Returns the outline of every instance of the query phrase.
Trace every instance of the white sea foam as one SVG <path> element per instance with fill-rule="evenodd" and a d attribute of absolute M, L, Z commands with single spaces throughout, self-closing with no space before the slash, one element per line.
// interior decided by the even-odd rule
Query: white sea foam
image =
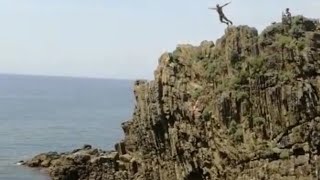
<path fill-rule="evenodd" d="M 19 166 L 23 165 L 23 162 L 18 162 L 15 164 Z"/>

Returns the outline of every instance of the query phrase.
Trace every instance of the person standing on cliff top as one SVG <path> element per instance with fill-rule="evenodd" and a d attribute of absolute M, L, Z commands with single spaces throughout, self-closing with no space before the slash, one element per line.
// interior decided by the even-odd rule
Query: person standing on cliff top
<path fill-rule="evenodd" d="M 290 11 L 290 9 L 288 8 L 286 8 L 286 11 L 285 14 L 288 22 L 291 26 L 292 17 Z"/>
<path fill-rule="evenodd" d="M 286 24 L 290 26 L 291 26 L 292 22 L 292 17 L 290 11 L 289 7 L 288 9 L 287 7 L 284 14 L 282 11 L 282 23 Z"/>
<path fill-rule="evenodd" d="M 233 24 L 232 21 L 231 21 L 227 18 L 223 12 L 223 7 L 224 7 L 231 3 L 230 1 L 229 3 L 227 3 L 221 6 L 218 4 L 217 4 L 215 8 L 210 8 L 208 9 L 216 10 L 218 12 L 220 21 L 221 22 L 227 24 L 228 26 L 230 22 L 231 26 Z"/>

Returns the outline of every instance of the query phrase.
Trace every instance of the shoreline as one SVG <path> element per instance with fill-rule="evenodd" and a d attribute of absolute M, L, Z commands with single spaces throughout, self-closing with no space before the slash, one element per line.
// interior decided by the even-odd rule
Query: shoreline
<path fill-rule="evenodd" d="M 53 152 L 43 153 L 38 155 L 31 159 L 25 161 L 21 161 L 21 167 L 31 168 L 42 173 L 49 178 L 58 179 L 60 178 L 60 174 L 64 174 L 62 178 L 66 178 L 69 180 L 77 180 L 87 176 L 89 172 L 92 173 L 95 168 L 99 169 L 107 164 L 112 166 L 114 162 L 120 160 L 121 156 L 117 152 L 113 151 L 106 151 L 99 149 L 94 148 L 90 145 L 85 145 L 81 148 L 79 148 L 69 152 L 61 152 L 63 153 Z M 82 172 L 82 173 L 74 174 L 73 171 Z M 99 171 L 96 171 L 96 176 L 99 176 Z M 101 179 L 103 177 L 94 177 L 97 179 Z M 67 175 L 65 173 L 67 169 Z"/>

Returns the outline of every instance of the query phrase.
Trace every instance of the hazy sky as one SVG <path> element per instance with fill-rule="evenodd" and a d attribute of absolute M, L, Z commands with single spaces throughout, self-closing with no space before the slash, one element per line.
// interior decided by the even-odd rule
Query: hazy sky
<path fill-rule="evenodd" d="M 152 78 L 154 70 L 158 62 L 158 58 L 163 52 L 173 50 L 178 43 L 187 43 L 198 44 L 203 40 L 215 40 L 223 34 L 225 26 L 218 21 L 218 17 L 214 11 L 208 10 L 208 6 L 213 6 L 217 3 L 223 3 L 228 1 L 203 0 L 90 0 L 0 0 L 0 73 L 38 74 L 53 75 L 98 77 L 135 79 L 140 78 Z M 290 7 L 293 15 L 302 13 L 307 16 L 319 18 L 320 0 L 233 0 L 231 4 L 225 8 L 225 13 L 236 25 L 245 24 L 256 27 L 259 29 L 281 18 L 281 11 L 286 7 Z"/>

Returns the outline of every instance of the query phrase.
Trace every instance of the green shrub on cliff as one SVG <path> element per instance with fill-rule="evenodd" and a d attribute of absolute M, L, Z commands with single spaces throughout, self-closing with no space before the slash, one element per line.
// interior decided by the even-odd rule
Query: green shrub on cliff
<path fill-rule="evenodd" d="M 285 82 L 293 80 L 295 76 L 293 72 L 290 70 L 286 70 L 288 71 L 282 71 L 279 75 L 279 79 L 281 82 Z"/>
<path fill-rule="evenodd" d="M 229 125 L 229 134 L 235 134 L 237 130 L 237 123 L 233 120 L 232 120 Z"/>
<path fill-rule="evenodd" d="M 202 94 L 203 90 L 202 88 L 196 88 L 192 91 L 191 95 L 193 99 L 195 99 L 199 98 Z"/>
<path fill-rule="evenodd" d="M 240 56 L 236 51 L 232 51 L 229 56 L 231 57 L 229 57 L 231 65 L 234 69 L 240 70 L 241 68 L 241 60 Z"/>
<path fill-rule="evenodd" d="M 282 48 L 291 48 L 292 46 L 293 39 L 292 37 L 280 34 L 277 34 L 276 36 L 276 40 L 275 44 L 278 46 Z"/>
<path fill-rule="evenodd" d="M 297 50 L 301 52 L 303 49 L 304 51 L 304 49 L 306 46 L 306 39 L 304 38 L 300 38 L 299 40 L 295 40 L 295 45 L 297 49 Z"/>
<path fill-rule="evenodd" d="M 295 49 L 299 51 L 302 51 L 306 46 L 306 42 L 305 38 L 301 37 L 299 39 L 295 39 L 291 36 L 284 35 L 280 34 L 279 33 L 276 37 L 276 41 L 275 45 L 282 48 Z"/>
<path fill-rule="evenodd" d="M 206 70 L 205 75 L 207 79 L 211 79 L 215 78 L 217 74 L 216 75 L 217 65 L 215 62 L 210 62 L 206 64 L 205 68 Z"/>
<path fill-rule="evenodd" d="M 242 85 L 244 85 L 249 83 L 249 79 L 250 75 L 248 71 L 244 70 L 241 70 L 239 74 L 239 78 L 241 86 Z"/>
<path fill-rule="evenodd" d="M 202 118 L 206 121 L 207 121 L 211 120 L 212 112 L 213 107 L 209 105 L 207 106 L 206 106 L 202 113 Z"/>
<path fill-rule="evenodd" d="M 238 102 L 242 102 L 244 100 L 249 98 L 249 93 L 245 91 L 236 91 L 236 99 Z"/>
<path fill-rule="evenodd" d="M 238 143 L 242 143 L 243 141 L 243 129 L 241 127 L 240 125 L 233 136 L 233 138 L 234 142 Z"/>
<path fill-rule="evenodd" d="M 266 120 L 264 119 L 266 118 L 260 117 L 254 117 L 253 120 L 253 126 L 260 126 L 264 124 Z"/>
<path fill-rule="evenodd" d="M 251 78 L 256 78 L 258 74 L 259 75 L 264 74 L 266 71 L 267 70 L 265 64 L 266 61 L 265 61 L 264 57 L 260 57 L 262 56 L 258 57 L 249 57 L 247 61 L 249 65 L 249 70 Z"/>
<path fill-rule="evenodd" d="M 241 125 L 236 123 L 234 120 L 232 120 L 229 125 L 229 129 L 228 130 L 229 134 L 232 138 L 231 139 L 236 143 L 242 143 L 243 141 L 243 129 Z"/>

